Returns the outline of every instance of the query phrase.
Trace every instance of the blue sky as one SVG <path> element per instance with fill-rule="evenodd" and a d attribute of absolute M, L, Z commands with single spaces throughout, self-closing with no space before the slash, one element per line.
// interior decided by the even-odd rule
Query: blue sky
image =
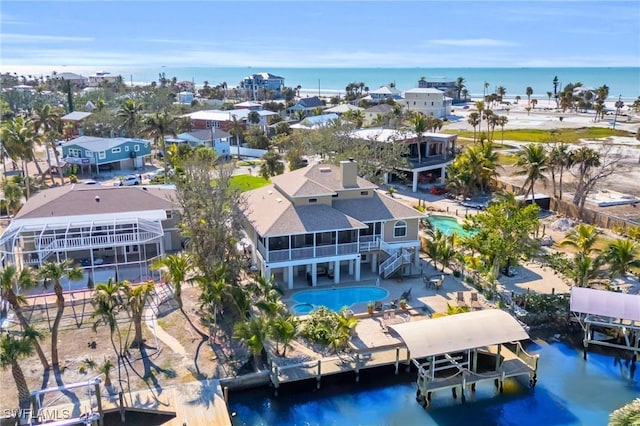
<path fill-rule="evenodd" d="M 44 2 L 3 0 L 0 4 L 0 69 L 4 71 L 29 70 L 36 72 L 66 65 L 80 71 L 84 69 L 159 66 L 202 66 L 355 67 L 579 67 L 640 66 L 640 1 L 412 1 L 408 2 L 390 1 L 293 1 L 285 2 L 263 1 L 197 1 L 98 1 Z"/>

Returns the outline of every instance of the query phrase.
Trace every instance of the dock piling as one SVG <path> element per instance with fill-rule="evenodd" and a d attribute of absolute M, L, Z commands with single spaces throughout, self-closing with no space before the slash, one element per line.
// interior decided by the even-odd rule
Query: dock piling
<path fill-rule="evenodd" d="M 400 348 L 398 347 L 396 347 L 396 351 L 395 370 L 395 375 L 398 375 L 399 373 L 399 368 L 400 352 Z"/>
<path fill-rule="evenodd" d="M 317 387 L 318 391 L 320 389 L 321 377 L 321 360 L 318 360 L 317 367 Z"/>

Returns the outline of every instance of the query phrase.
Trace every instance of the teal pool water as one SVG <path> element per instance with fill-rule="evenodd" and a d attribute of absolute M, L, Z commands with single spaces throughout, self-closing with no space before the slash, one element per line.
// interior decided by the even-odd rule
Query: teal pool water
<path fill-rule="evenodd" d="M 337 312 L 343 307 L 348 307 L 354 304 L 385 299 L 388 295 L 388 290 L 377 287 L 364 286 L 362 287 L 349 287 L 325 289 L 305 290 L 294 294 L 292 298 L 297 304 L 291 308 L 297 314 L 306 314 L 317 307 L 324 306 L 332 310 Z M 308 306 L 312 306 L 311 310 Z"/>
<path fill-rule="evenodd" d="M 581 351 L 563 342 L 554 341 L 529 344 L 527 351 L 540 354 L 537 386 L 533 391 L 524 380 L 506 379 L 503 394 L 499 394 L 491 383 L 479 385 L 474 395 L 469 392 L 465 403 L 453 399 L 450 392 L 435 392 L 430 409 L 425 410 L 415 401 L 416 369 L 394 376 L 392 367 L 360 371 L 360 383 L 355 383 L 352 375 L 331 376 L 322 379 L 321 390 L 316 390 L 315 380 L 282 386 L 278 397 L 273 397 L 273 388 L 264 388 L 231 393 L 229 403 L 234 425 L 395 425 L 399 426 L 446 425 L 515 425 L 522 426 L 607 425 L 609 413 L 640 395 L 639 373 L 632 374 L 631 364 L 624 361 L 619 362 L 614 357 L 590 352 L 586 363 L 582 358 Z"/>
<path fill-rule="evenodd" d="M 464 230 L 462 226 L 456 218 L 445 216 L 430 216 L 426 219 L 431 225 L 431 226 L 441 231 L 443 234 L 448 235 L 455 233 L 462 237 L 466 237 L 472 235 L 470 232 Z"/>

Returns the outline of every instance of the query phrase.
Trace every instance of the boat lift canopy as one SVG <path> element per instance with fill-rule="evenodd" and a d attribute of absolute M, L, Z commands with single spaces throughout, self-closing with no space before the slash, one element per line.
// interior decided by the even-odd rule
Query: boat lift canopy
<path fill-rule="evenodd" d="M 422 358 L 430 356 L 458 352 L 466 350 L 528 339 L 528 334 L 521 324 L 507 312 L 495 308 L 419 321 L 414 321 L 388 326 L 400 335 L 411 353 L 411 358 Z"/>
<path fill-rule="evenodd" d="M 571 287 L 570 311 L 574 312 L 623 320 L 640 321 L 640 295 L 634 295 L 609 291 L 578 287 Z"/>

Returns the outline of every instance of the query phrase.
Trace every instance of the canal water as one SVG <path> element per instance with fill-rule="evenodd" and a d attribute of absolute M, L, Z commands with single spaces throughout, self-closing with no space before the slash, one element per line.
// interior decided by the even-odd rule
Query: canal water
<path fill-rule="evenodd" d="M 279 396 L 274 398 L 272 389 L 267 388 L 231 393 L 229 403 L 234 425 L 272 425 L 283 426 L 306 425 L 310 426 L 345 425 L 479 425 L 607 425 L 609 412 L 640 396 L 640 372 L 636 373 L 629 362 L 607 355 L 590 352 L 586 363 L 582 357 L 582 351 L 562 342 L 538 340 L 527 347 L 528 352 L 540 354 L 537 386 L 533 391 L 524 380 L 508 380 L 504 387 L 504 392 L 501 396 L 492 384 L 486 383 L 478 386 L 475 394 L 468 392 L 466 402 L 453 399 L 450 392 L 444 391 L 433 394 L 431 408 L 424 410 L 415 400 L 415 388 L 416 371 L 403 372 L 398 376 L 393 375 L 393 366 L 361 372 L 360 383 L 355 383 L 351 374 L 324 378 L 320 390 L 315 390 L 315 381 L 281 387 Z"/>

